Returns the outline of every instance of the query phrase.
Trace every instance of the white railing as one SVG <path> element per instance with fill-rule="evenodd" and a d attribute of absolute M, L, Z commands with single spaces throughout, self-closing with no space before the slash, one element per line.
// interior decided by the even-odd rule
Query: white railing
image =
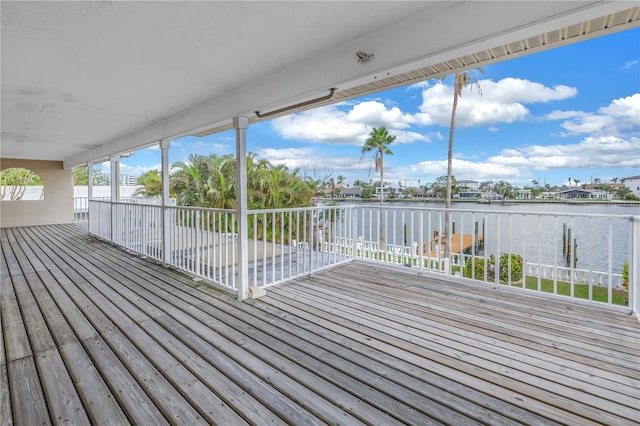
<path fill-rule="evenodd" d="M 247 286 L 265 287 L 354 259 L 380 263 L 487 283 L 493 286 L 502 285 L 552 294 L 633 307 L 635 313 L 640 307 L 637 292 L 639 279 L 637 250 L 640 220 L 634 216 L 458 210 L 451 210 L 448 219 L 445 209 L 341 205 L 293 209 L 257 210 L 248 212 L 248 241 L 244 246 L 248 256 Z M 126 203 L 112 203 L 91 200 L 90 205 L 90 232 L 129 249 L 162 261 L 193 275 L 238 291 L 239 254 L 237 240 L 237 220 L 236 211 L 182 207 L 163 207 Z M 626 261 L 630 264 L 628 284 L 622 279 L 622 265 Z M 446 233 L 451 228 L 450 253 L 447 257 Z"/>
<path fill-rule="evenodd" d="M 236 212 L 232 210 L 214 209 L 204 209 L 185 207 L 168 207 L 165 213 L 169 231 L 164 234 L 167 240 L 166 248 L 168 255 L 163 259 L 166 263 L 195 276 L 208 280 L 233 290 L 237 290 L 237 254 Z"/>
<path fill-rule="evenodd" d="M 111 203 L 111 241 L 130 250 L 158 260 L 162 260 L 162 238 L 163 234 L 162 217 L 162 211 L 161 207 L 152 205 L 136 204 L 121 202 L 121 203 Z M 94 223 L 93 215 L 89 223 Z"/>
<path fill-rule="evenodd" d="M 87 221 L 89 218 L 89 197 L 73 197 L 73 213 L 74 211 L 73 221 Z M 162 201 L 160 197 L 121 197 L 120 202 L 140 204 L 161 205 Z M 109 201 L 111 197 L 93 197 L 92 200 L 103 201 Z M 174 198 L 170 199 L 168 204 L 175 206 L 177 201 Z"/>
<path fill-rule="evenodd" d="M 92 202 L 88 202 L 88 212 L 91 219 L 89 222 L 89 233 L 112 242 L 111 224 L 112 226 L 112 203 L 108 202 L 104 202 L 96 200 L 92 200 Z"/>
<path fill-rule="evenodd" d="M 625 283 L 622 276 L 622 268 L 625 261 L 630 263 L 630 276 L 639 256 L 633 257 L 634 227 L 638 229 L 638 217 L 617 215 L 542 213 L 507 211 L 450 210 L 449 228 L 445 209 L 358 205 L 354 209 L 355 236 L 347 237 L 339 243 L 344 247 L 354 247 L 355 258 L 431 272 L 457 276 L 494 285 L 502 285 L 614 304 L 627 304 L 626 300 L 638 279 Z M 452 229 L 450 256 L 446 256 L 446 229 Z"/>
<path fill-rule="evenodd" d="M 249 285 L 266 287 L 296 277 L 309 274 L 336 264 L 350 260 L 354 257 L 351 248 L 341 243 L 352 231 L 352 206 L 328 206 L 330 207 L 266 210 L 251 210 L 248 215 L 249 233 L 248 249 L 249 261 Z"/>

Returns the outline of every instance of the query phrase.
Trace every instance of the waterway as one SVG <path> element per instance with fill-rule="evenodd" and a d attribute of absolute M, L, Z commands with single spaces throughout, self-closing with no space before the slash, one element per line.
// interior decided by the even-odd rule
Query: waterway
<path fill-rule="evenodd" d="M 508 205 L 459 202 L 452 205 L 452 216 L 456 233 L 473 234 L 484 235 L 484 247 L 477 250 L 475 254 L 497 254 L 507 252 L 521 254 L 527 262 L 551 265 L 569 265 L 563 249 L 563 235 L 566 229 L 571 229 L 571 255 L 568 260 L 575 262 L 576 268 L 607 272 L 610 266 L 613 273 L 620 273 L 625 260 L 629 260 L 630 234 L 630 216 L 640 216 L 640 205 L 627 206 L 612 204 L 544 204 L 516 203 Z M 411 246 L 431 239 L 436 231 L 444 231 L 445 215 L 444 202 L 409 202 L 396 201 L 385 204 L 382 220 L 384 224 L 384 239 L 387 244 Z M 379 239 L 379 222 L 378 203 L 348 201 L 343 204 L 356 204 L 358 217 L 358 233 L 364 240 L 375 241 Z"/>

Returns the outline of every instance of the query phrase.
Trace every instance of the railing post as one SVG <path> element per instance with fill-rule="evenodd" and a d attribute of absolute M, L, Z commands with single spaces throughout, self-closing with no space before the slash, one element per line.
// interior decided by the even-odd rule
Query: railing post
<path fill-rule="evenodd" d="M 248 285 L 248 219 L 247 196 L 246 144 L 246 133 L 248 126 L 248 117 L 237 116 L 233 118 L 233 126 L 236 132 L 236 168 L 237 176 L 236 197 L 238 232 L 238 236 L 237 240 L 238 246 L 238 299 L 243 300 L 247 298 L 249 290 Z"/>
<path fill-rule="evenodd" d="M 114 203 L 119 202 L 119 173 L 120 169 L 119 160 L 119 155 L 112 155 L 109 157 L 110 163 L 110 191 L 111 213 L 111 234 L 110 241 L 115 243 L 117 238 L 119 238 L 116 232 L 117 226 L 117 217 L 118 209 L 114 207 Z"/>
<path fill-rule="evenodd" d="M 629 258 L 629 281 L 628 285 L 629 297 L 629 306 L 636 317 L 640 322 L 640 216 L 632 216 L 630 219 L 630 235 Z"/>
<path fill-rule="evenodd" d="M 93 197 L 93 162 L 87 162 L 87 173 L 88 177 L 87 186 L 87 208 L 86 217 L 88 224 L 88 229 L 91 229 L 90 224 L 90 220 L 91 220 L 89 212 L 89 202 Z"/>
<path fill-rule="evenodd" d="M 351 228 L 352 250 L 352 259 L 358 259 L 357 244 L 358 229 L 357 214 L 357 207 L 352 205 L 351 210 Z"/>
<path fill-rule="evenodd" d="M 161 215 L 162 243 L 162 261 L 166 264 L 170 264 L 171 240 L 171 229 L 174 223 L 171 219 L 170 214 L 171 210 L 167 208 L 169 201 L 169 160 L 168 160 L 170 145 L 170 140 L 161 140 L 159 144 L 161 149 L 162 196 Z"/>

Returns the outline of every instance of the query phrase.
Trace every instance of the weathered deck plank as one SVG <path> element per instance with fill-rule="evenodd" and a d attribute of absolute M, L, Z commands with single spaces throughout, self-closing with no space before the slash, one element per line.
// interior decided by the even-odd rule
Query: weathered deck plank
<path fill-rule="evenodd" d="M 78 424 L 243 424 L 358 424 L 624 424 L 640 419 L 640 365 L 640 325 L 622 312 L 515 292 L 457 284 L 364 263 L 348 264 L 270 288 L 267 297 L 242 304 L 227 293 L 88 237 L 81 224 L 0 229 L 1 305 L 0 407 L 6 424 L 57 423 L 66 419 Z"/>
<path fill-rule="evenodd" d="M 562 378 L 552 381 L 547 379 L 551 372 L 542 370 L 536 375 L 528 373 L 534 368 L 526 364 L 502 362 L 495 363 L 496 353 L 489 348 L 482 350 L 476 344 L 454 345 L 446 338 L 433 338 L 430 328 L 418 328 L 413 320 L 403 321 L 391 313 L 387 317 L 373 310 L 370 315 L 362 315 L 367 310 L 362 305 L 366 303 L 354 298 L 350 300 L 342 294 L 330 294 L 324 291 L 319 294 L 306 286 L 296 290 L 299 298 L 309 297 L 306 303 L 312 304 L 321 297 L 324 305 L 332 314 L 363 325 L 374 331 L 370 336 L 399 346 L 406 342 L 412 343 L 404 346 L 408 351 L 410 347 L 424 358 L 429 359 L 438 364 L 437 369 L 450 368 L 453 372 L 445 374 L 450 377 L 454 371 L 463 373 L 457 380 L 473 382 L 463 374 L 477 377 L 481 377 L 488 382 L 516 393 L 518 397 L 510 393 L 493 393 L 505 399 L 532 398 L 536 400 L 553 401 L 561 409 L 555 416 L 559 415 L 570 407 L 575 407 L 574 411 L 581 416 L 585 415 L 605 423 L 614 423 L 621 420 L 617 417 L 609 417 L 599 409 L 592 408 L 600 403 L 600 396 L 584 392 L 584 387 L 589 387 L 587 382 L 577 382 L 579 391 L 575 391 Z M 627 418 L 633 418 L 638 412 L 634 409 L 630 409 L 619 404 L 613 392 L 609 403 L 611 410 Z M 567 416 L 567 422 L 586 424 L 584 420 Z M 538 413 L 549 407 L 537 407 Z M 530 399 L 526 405 L 536 405 Z M 506 358 L 497 354 L 501 360 Z"/>

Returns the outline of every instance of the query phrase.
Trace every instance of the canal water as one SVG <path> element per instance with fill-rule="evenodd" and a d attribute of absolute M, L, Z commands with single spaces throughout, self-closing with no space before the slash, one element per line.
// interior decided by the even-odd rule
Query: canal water
<path fill-rule="evenodd" d="M 607 272 L 610 264 L 613 273 L 620 273 L 625 260 L 629 260 L 630 234 L 630 215 L 640 216 L 640 206 L 624 206 L 612 204 L 594 205 L 564 204 L 513 204 L 509 205 L 469 203 L 452 203 L 452 216 L 456 233 L 484 235 L 484 246 L 475 252 L 480 255 L 485 253 L 497 255 L 506 252 L 517 253 L 531 263 L 567 265 L 573 260 L 576 268 Z M 388 244 L 410 246 L 433 239 L 434 231 L 444 232 L 445 215 L 444 202 L 399 202 L 386 202 L 382 218 L 384 225 L 384 241 Z M 349 201 L 344 204 L 356 204 L 358 217 L 358 235 L 366 241 L 379 241 L 379 222 L 378 203 Z M 571 232 L 571 254 L 568 259 L 564 249 L 568 243 L 563 236 L 569 228 Z"/>

